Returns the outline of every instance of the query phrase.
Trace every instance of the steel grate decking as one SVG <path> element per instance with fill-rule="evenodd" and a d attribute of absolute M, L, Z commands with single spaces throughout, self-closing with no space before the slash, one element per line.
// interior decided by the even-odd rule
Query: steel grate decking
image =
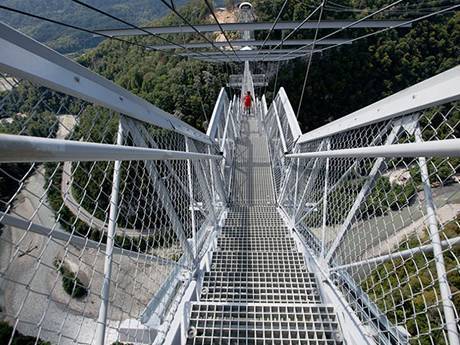
<path fill-rule="evenodd" d="M 307 270 L 303 255 L 299 252 L 291 233 L 276 209 L 273 182 L 266 136 L 258 129 L 255 117 L 243 117 L 241 134 L 237 144 L 236 163 L 232 188 L 232 204 L 212 255 L 211 270 L 205 273 L 202 281 L 199 301 L 191 303 L 187 344 L 265 344 L 281 345 L 288 344 L 308 344 L 323 345 L 342 344 L 340 329 L 333 307 L 322 304 L 316 276 Z"/>
<path fill-rule="evenodd" d="M 241 252 L 217 251 L 213 253 L 213 257 L 211 267 L 212 271 L 235 271 L 256 272 L 260 271 L 267 272 L 281 272 L 286 271 L 307 272 L 307 271 L 303 257 L 299 252 L 276 252 L 272 253 L 268 252 Z"/>
<path fill-rule="evenodd" d="M 263 345 L 274 344 L 317 344 L 329 345 L 342 343 L 339 327 L 333 308 L 325 305 L 309 304 L 298 305 L 294 304 L 218 304 L 196 303 L 192 307 L 190 319 L 189 339 L 188 344 L 258 344 Z"/>
<path fill-rule="evenodd" d="M 307 273 L 297 275 L 273 274 L 268 273 L 264 275 L 239 272 L 206 272 L 203 282 L 201 293 L 201 299 L 208 301 L 257 302 L 298 303 L 320 303 L 321 301 L 317 288 L 317 284 L 315 276 Z"/>

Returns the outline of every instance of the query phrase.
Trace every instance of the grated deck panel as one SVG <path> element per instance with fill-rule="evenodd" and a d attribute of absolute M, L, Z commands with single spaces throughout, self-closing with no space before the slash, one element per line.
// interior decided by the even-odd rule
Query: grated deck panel
<path fill-rule="evenodd" d="M 236 146 L 236 161 L 232 189 L 232 202 L 225 223 L 217 240 L 216 247 L 212 255 L 211 270 L 205 273 L 201 286 L 199 301 L 191 303 L 187 343 L 191 345 L 206 344 L 213 345 L 224 344 L 231 345 L 235 344 L 274 345 L 308 344 L 323 345 L 342 344 L 337 318 L 332 307 L 323 304 L 316 276 L 307 270 L 303 255 L 299 252 L 290 231 L 277 211 L 267 141 L 266 137 L 254 117 L 243 117 L 241 134 Z"/>

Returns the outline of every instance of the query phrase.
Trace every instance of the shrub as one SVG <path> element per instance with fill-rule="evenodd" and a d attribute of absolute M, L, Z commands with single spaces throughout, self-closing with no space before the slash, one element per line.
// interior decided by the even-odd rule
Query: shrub
<path fill-rule="evenodd" d="M 40 339 L 38 339 L 32 336 L 26 336 L 22 334 L 15 330 L 14 335 L 13 334 L 13 328 L 8 323 L 4 321 L 0 321 L 0 344 L 8 344 L 10 340 L 12 335 L 13 335 L 13 340 L 11 345 L 35 345 L 37 342 L 37 345 L 51 345 L 51 342 L 46 342 Z"/>
<path fill-rule="evenodd" d="M 88 292 L 87 288 L 81 281 L 74 272 L 73 272 L 59 259 L 55 259 L 54 264 L 59 271 L 62 275 L 63 288 L 71 297 L 76 298 L 82 298 L 87 296 Z"/>

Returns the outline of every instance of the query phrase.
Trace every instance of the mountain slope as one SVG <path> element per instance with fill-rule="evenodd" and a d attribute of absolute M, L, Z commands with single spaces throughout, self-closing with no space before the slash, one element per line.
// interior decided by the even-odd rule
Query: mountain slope
<path fill-rule="evenodd" d="M 0 20 L 16 28 L 51 47 L 63 53 L 70 53 L 93 47 L 100 43 L 101 39 L 86 33 L 21 15 L 4 10 L 0 10 Z M 69 0 L 49 0 L 45 2 L 40 0 L 0 0 L 0 4 L 37 15 L 90 29 L 98 29 L 112 27 L 124 27 L 123 24 L 86 8 Z M 86 0 L 87 3 L 134 24 L 143 24 L 162 17 L 170 11 L 160 1 L 140 0 Z M 175 0 L 175 5 L 179 7 L 189 0 Z"/>

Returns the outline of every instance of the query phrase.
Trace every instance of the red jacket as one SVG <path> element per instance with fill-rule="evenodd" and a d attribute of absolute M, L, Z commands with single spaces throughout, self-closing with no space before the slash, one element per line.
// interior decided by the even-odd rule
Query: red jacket
<path fill-rule="evenodd" d="M 246 107 L 250 107 L 252 102 L 252 97 L 250 95 L 246 95 L 244 99 L 244 106 Z"/>

